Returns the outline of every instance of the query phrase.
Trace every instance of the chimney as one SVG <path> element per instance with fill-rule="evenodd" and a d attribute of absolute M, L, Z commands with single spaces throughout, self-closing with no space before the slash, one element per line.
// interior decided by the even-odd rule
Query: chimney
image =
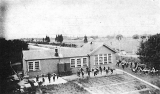
<path fill-rule="evenodd" d="M 93 51 L 93 43 L 91 41 L 90 46 L 90 51 Z"/>
<path fill-rule="evenodd" d="M 55 51 L 55 56 L 59 56 L 58 52 L 58 48 L 56 46 Z"/>

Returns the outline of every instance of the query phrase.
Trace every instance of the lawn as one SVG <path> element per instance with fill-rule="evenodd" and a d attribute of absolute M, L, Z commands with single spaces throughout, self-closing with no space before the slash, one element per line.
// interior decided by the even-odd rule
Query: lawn
<path fill-rule="evenodd" d="M 69 82 L 62 84 L 58 84 L 45 86 L 41 86 L 42 91 L 45 92 L 47 93 L 45 94 L 91 94 L 89 92 L 84 89 L 84 88 L 79 86 L 73 82 L 69 81 L 71 82 Z"/>
<path fill-rule="evenodd" d="M 102 77 L 91 78 L 87 79 L 89 78 L 83 79 L 79 79 L 78 82 L 79 83 L 84 86 L 84 87 L 89 89 L 91 91 L 97 94 L 125 94 L 123 93 L 128 94 L 151 94 L 149 93 L 154 94 L 160 94 L 160 92 L 155 89 L 152 87 L 132 77 L 126 74 L 116 74 L 118 75 L 113 75 Z M 155 93 L 156 92 L 158 93 Z"/>

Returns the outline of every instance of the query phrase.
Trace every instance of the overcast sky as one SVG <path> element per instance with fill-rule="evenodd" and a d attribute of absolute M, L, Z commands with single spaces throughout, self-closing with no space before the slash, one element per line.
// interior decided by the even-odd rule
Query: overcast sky
<path fill-rule="evenodd" d="M 7 32 L 7 37 L 10 38 L 34 37 L 44 37 L 47 35 L 53 37 L 57 34 L 62 34 L 72 36 L 96 35 L 103 36 L 117 34 L 121 34 L 125 36 L 130 36 L 134 34 L 151 34 L 160 33 L 160 0 L 7 0 L 9 1 L 7 14 L 5 24 L 5 29 Z"/>

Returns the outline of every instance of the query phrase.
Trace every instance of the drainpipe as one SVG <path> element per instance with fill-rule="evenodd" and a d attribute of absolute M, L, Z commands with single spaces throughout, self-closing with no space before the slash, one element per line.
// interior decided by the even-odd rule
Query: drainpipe
<path fill-rule="evenodd" d="M 91 68 L 90 59 L 90 55 L 88 53 L 87 57 L 88 55 L 88 66 L 90 70 Z"/>

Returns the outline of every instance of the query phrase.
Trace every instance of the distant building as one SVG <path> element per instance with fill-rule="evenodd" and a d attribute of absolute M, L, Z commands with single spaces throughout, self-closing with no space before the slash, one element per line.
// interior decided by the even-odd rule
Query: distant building
<path fill-rule="evenodd" d="M 45 50 L 35 50 L 23 51 L 23 70 L 25 75 L 29 75 L 31 77 L 38 75 L 50 73 L 56 73 L 65 71 L 69 68 L 70 69 L 72 73 L 76 73 L 78 69 L 82 67 L 84 68 L 88 66 L 90 69 L 95 68 L 99 66 L 103 66 L 101 67 L 107 66 L 111 63 L 115 63 L 116 61 L 115 53 L 117 52 L 110 47 L 103 43 L 95 43 L 91 42 L 84 45 L 83 47 L 79 48 L 73 48 L 61 47 L 53 49 Z M 67 68 L 64 66 L 67 65 Z M 62 66 L 59 66 L 60 65 Z"/>

